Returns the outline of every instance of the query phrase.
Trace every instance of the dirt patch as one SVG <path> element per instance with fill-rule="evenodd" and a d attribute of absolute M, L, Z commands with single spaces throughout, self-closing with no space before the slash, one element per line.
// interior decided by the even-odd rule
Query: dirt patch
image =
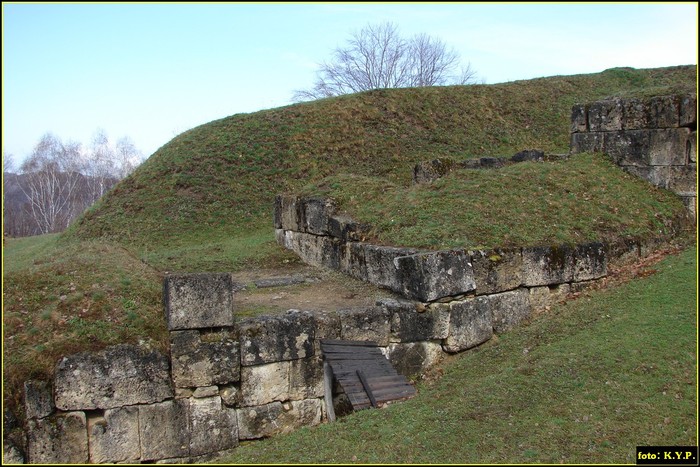
<path fill-rule="evenodd" d="M 258 270 L 234 275 L 234 280 L 246 287 L 237 292 L 234 299 L 234 311 L 237 316 L 244 317 L 280 313 L 290 309 L 296 309 L 308 311 L 327 311 L 364 306 L 374 306 L 379 299 L 388 298 L 397 298 L 398 296 L 389 290 L 380 288 L 368 283 L 357 280 L 338 272 L 305 265 L 293 265 L 276 269 Z"/>

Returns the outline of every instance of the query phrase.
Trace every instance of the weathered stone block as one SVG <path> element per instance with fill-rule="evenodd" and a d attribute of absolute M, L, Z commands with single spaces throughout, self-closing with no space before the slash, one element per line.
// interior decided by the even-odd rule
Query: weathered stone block
<path fill-rule="evenodd" d="M 444 159 L 437 159 L 429 161 L 422 161 L 415 166 L 413 172 L 413 179 L 414 183 L 426 183 L 435 180 L 444 176 L 453 170 L 455 164 L 454 160 L 442 158 Z"/>
<path fill-rule="evenodd" d="M 317 235 L 328 235 L 328 226 L 329 218 L 336 213 L 336 207 L 333 201 L 329 199 L 319 198 L 304 198 L 299 201 L 302 203 L 304 211 L 303 228 L 305 232 Z"/>
<path fill-rule="evenodd" d="M 390 326 L 389 319 L 390 319 L 388 311 L 382 307 L 378 306 L 372 307 L 364 307 L 341 310 L 338 311 L 341 324 L 341 338 L 346 340 L 371 341 L 376 343 L 380 346 L 386 346 L 389 341 Z"/>
<path fill-rule="evenodd" d="M 590 244 L 577 245 L 574 250 L 574 267 L 572 281 L 585 281 L 600 278 L 607 275 L 607 257 L 605 245 L 599 242 L 588 243 Z"/>
<path fill-rule="evenodd" d="M 430 368 L 439 362 L 443 354 L 440 342 L 412 342 L 408 343 L 390 343 L 386 352 L 389 360 L 398 373 L 407 377 L 414 377 L 422 375 Z"/>
<path fill-rule="evenodd" d="M 301 232 L 285 231 L 282 245 L 296 253 L 305 263 L 316 266 L 321 266 L 336 269 L 340 269 L 340 248 L 341 244 L 340 240 L 332 237 L 315 235 Z"/>
<path fill-rule="evenodd" d="M 267 405 L 238 409 L 237 413 L 239 425 L 239 439 L 256 439 L 284 433 L 288 433 L 301 426 L 311 426 L 319 424 L 321 419 L 321 410 L 322 404 L 320 399 L 308 399 L 300 401 L 290 401 L 283 404 L 279 402 L 273 402 Z"/>
<path fill-rule="evenodd" d="M 234 322 L 233 307 L 233 298 L 235 286 L 230 274 L 224 273 L 201 273 L 197 274 L 181 274 L 165 276 L 164 285 L 164 295 L 168 329 L 177 330 L 231 326 Z"/>
<path fill-rule="evenodd" d="M 330 216 L 328 220 L 328 234 L 344 242 L 353 241 L 355 242 L 364 241 L 368 235 L 371 229 L 369 225 L 356 222 L 346 214 L 341 213 Z"/>
<path fill-rule="evenodd" d="M 235 407 L 240 405 L 241 396 L 241 392 L 239 386 L 233 385 L 228 385 L 220 388 L 219 393 L 223 403 L 229 407 Z"/>
<path fill-rule="evenodd" d="M 628 131 L 621 131 L 604 133 L 603 144 L 603 151 L 612 157 L 615 162 L 619 165 L 625 166 L 629 165 L 644 166 L 649 164 L 650 144 L 650 130 L 630 130 Z"/>
<path fill-rule="evenodd" d="M 440 298 L 462 294 L 475 290 L 475 285 L 473 272 L 469 254 L 463 250 L 450 250 L 424 253 L 395 258 L 395 263 L 403 284 L 403 294 L 408 297 L 425 302 L 436 300 Z"/>
<path fill-rule="evenodd" d="M 364 251 L 364 260 L 366 264 L 366 276 L 364 280 L 373 284 L 388 288 L 398 292 L 402 292 L 403 286 L 396 266 L 393 260 L 399 257 L 416 254 L 418 250 L 406 248 L 399 248 L 366 244 L 362 244 Z"/>
<path fill-rule="evenodd" d="M 623 107 L 623 113 L 622 130 L 638 130 L 647 128 L 648 126 L 647 118 L 648 114 L 645 102 L 643 100 L 635 99 L 626 99 L 622 101 Z"/>
<path fill-rule="evenodd" d="M 671 183 L 671 167 L 667 166 L 622 166 L 623 170 L 637 177 L 641 178 L 658 187 L 668 189 Z"/>
<path fill-rule="evenodd" d="M 680 98 L 679 107 L 679 125 L 683 127 L 690 127 L 695 128 L 697 125 L 697 105 L 696 94 L 687 95 Z"/>
<path fill-rule="evenodd" d="M 210 386 L 198 387 L 192 392 L 192 397 L 197 398 L 206 398 L 214 396 L 219 395 L 219 389 L 217 385 Z"/>
<path fill-rule="evenodd" d="M 448 334 L 450 317 L 449 306 L 440 304 L 432 305 L 429 309 L 422 313 L 418 313 L 413 304 L 408 303 L 401 306 L 390 308 L 391 316 L 391 328 L 392 336 L 398 339 L 399 342 L 410 342 L 440 339 L 446 338 Z"/>
<path fill-rule="evenodd" d="M 649 156 L 648 159 L 650 165 L 659 166 L 682 166 L 686 164 L 688 159 L 687 151 L 691 133 L 690 128 L 675 128 L 671 129 L 650 130 Z"/>
<path fill-rule="evenodd" d="M 240 377 L 240 359 L 238 342 L 233 339 L 229 332 L 223 331 L 205 334 L 207 341 L 203 342 L 199 330 L 188 330 L 170 332 L 171 348 L 172 376 L 177 387 L 188 387 L 209 386 L 239 381 Z"/>
<path fill-rule="evenodd" d="M 316 398 L 322 398 L 324 394 L 323 379 L 324 375 L 323 368 L 323 362 L 319 354 L 308 358 L 294 360 L 290 362 L 289 375 L 289 399 L 298 400 Z"/>
<path fill-rule="evenodd" d="M 28 462 L 34 464 L 46 464 L 50 465 L 61 464 L 86 464 L 89 458 L 87 428 L 86 418 L 84 412 L 70 412 L 63 414 L 55 415 L 39 419 L 32 419 L 28 421 Z"/>
<path fill-rule="evenodd" d="M 37 418 L 43 418 L 51 414 L 55 408 L 51 384 L 45 381 L 29 380 L 24 382 L 24 400 L 26 419 Z"/>
<path fill-rule="evenodd" d="M 572 107 L 571 116 L 571 133 L 583 133 L 587 131 L 587 115 L 586 106 L 583 104 L 577 104 Z"/>
<path fill-rule="evenodd" d="M 679 126 L 679 99 L 675 96 L 657 96 L 649 99 L 647 105 L 647 120 L 649 128 L 674 128 Z"/>
<path fill-rule="evenodd" d="M 669 189 L 675 193 L 685 196 L 690 196 L 696 194 L 697 184 L 697 173 L 695 164 L 690 164 L 686 166 L 674 167 L 670 168 L 670 177 Z"/>
<path fill-rule="evenodd" d="M 307 357 L 314 354 L 315 322 L 311 313 L 306 311 L 289 310 L 280 316 L 263 316 L 247 320 L 240 324 L 241 365 L 248 366 Z"/>
<path fill-rule="evenodd" d="M 570 284 L 557 284 L 559 285 L 536 287 L 529 288 L 529 300 L 533 314 L 545 311 L 549 307 L 565 299 L 570 290 Z"/>
<path fill-rule="evenodd" d="M 367 276 L 367 263 L 365 255 L 366 250 L 365 243 L 357 242 L 351 242 L 346 244 L 345 244 L 341 254 L 340 269 L 343 272 L 357 279 L 364 280 Z"/>
<path fill-rule="evenodd" d="M 254 406 L 266 404 L 275 401 L 284 401 L 289 399 L 290 375 L 290 369 L 291 363 L 288 361 L 277 362 L 260 365 L 243 367 L 241 373 L 241 388 L 240 406 Z"/>
<path fill-rule="evenodd" d="M 529 301 L 529 294 L 527 289 L 524 288 L 516 290 L 488 296 L 489 304 L 492 310 L 493 320 L 493 328 L 494 332 L 500 334 L 512 328 L 531 316 L 531 307 Z"/>
<path fill-rule="evenodd" d="M 89 445 L 90 459 L 91 463 L 113 463 L 134 462 L 139 460 L 141 456 L 139 436 L 139 410 L 137 406 L 131 406 L 114 409 L 109 409 L 104 412 L 104 416 L 90 417 L 88 421 Z"/>
<path fill-rule="evenodd" d="M 480 344 L 490 339 L 493 335 L 493 317 L 488 296 L 480 296 L 465 299 L 466 300 L 450 304 L 450 316 L 449 333 L 443 344 L 443 349 L 447 352 L 459 352 L 470 348 Z"/>
<path fill-rule="evenodd" d="M 238 424 L 236 410 L 223 406 L 220 396 L 191 400 L 189 406 L 190 439 L 189 450 L 189 456 L 195 456 L 222 451 L 236 447 L 239 443 L 238 436 Z"/>
<path fill-rule="evenodd" d="M 16 464 L 26 464 L 25 456 L 21 449 L 13 442 L 9 439 L 3 439 L 3 456 L 2 461 L 3 465 Z"/>
<path fill-rule="evenodd" d="M 114 408 L 120 406 L 158 402 L 174 396 L 170 376 L 168 358 L 156 351 L 146 350 L 132 345 L 122 344 L 95 353 L 85 352 L 62 358 L 55 371 L 54 388 L 56 407 L 62 410 L 82 410 Z"/>
<path fill-rule="evenodd" d="M 528 287 L 562 283 L 571 281 L 573 277 L 574 263 L 573 248 L 566 245 L 559 246 L 528 247 L 522 249 L 522 257 L 523 261 L 522 278 L 523 285 Z"/>
<path fill-rule="evenodd" d="M 298 197 L 294 195 L 287 195 L 281 194 L 276 196 L 274 208 L 274 223 L 276 229 L 290 230 L 297 231 L 301 230 L 300 226 L 298 210 Z"/>
<path fill-rule="evenodd" d="M 623 110 L 621 99 L 612 99 L 610 100 L 594 102 L 588 105 L 588 127 L 590 132 L 614 131 L 618 131 L 622 129 L 622 120 Z"/>
<path fill-rule="evenodd" d="M 596 152 L 604 152 L 604 137 L 605 133 L 572 133 L 570 143 L 571 153 L 574 154 L 588 152 L 594 153 Z"/>
<path fill-rule="evenodd" d="M 189 404 L 191 399 L 177 399 L 139 407 L 139 435 L 141 442 L 141 461 L 188 457 L 189 453 L 190 434 L 189 417 Z"/>
<path fill-rule="evenodd" d="M 517 288 L 522 282 L 522 267 L 523 263 L 521 250 L 519 249 L 499 249 L 470 251 L 470 254 L 476 288 L 476 295 L 496 293 Z"/>

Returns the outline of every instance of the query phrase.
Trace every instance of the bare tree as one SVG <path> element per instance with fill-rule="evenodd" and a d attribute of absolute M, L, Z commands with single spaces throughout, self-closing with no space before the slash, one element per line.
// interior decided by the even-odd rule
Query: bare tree
<path fill-rule="evenodd" d="M 339 47 L 334 50 L 332 61 L 321 64 L 313 89 L 296 91 L 293 98 L 297 101 L 307 100 L 382 88 L 391 88 L 440 85 L 449 84 L 471 84 L 476 76 L 469 64 L 464 72 L 458 77 L 453 76 L 459 65 L 459 54 L 439 39 L 423 34 L 419 34 L 408 40 L 402 38 L 396 25 L 392 23 L 382 23 L 378 25 L 368 25 L 359 32 L 353 33 L 346 47 Z"/>

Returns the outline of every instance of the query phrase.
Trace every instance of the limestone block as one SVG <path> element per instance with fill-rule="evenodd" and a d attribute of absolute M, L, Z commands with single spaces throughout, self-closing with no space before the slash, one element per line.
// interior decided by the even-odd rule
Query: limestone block
<path fill-rule="evenodd" d="M 465 250 L 447 250 L 400 257 L 395 258 L 395 264 L 398 269 L 403 285 L 403 294 L 408 297 L 425 302 L 437 300 L 444 297 L 458 295 L 475 290 L 475 284 L 470 255 Z"/>
<path fill-rule="evenodd" d="M 195 456 L 222 451 L 236 447 L 239 443 L 238 436 L 238 426 L 236 410 L 223 406 L 220 396 L 191 400 L 189 406 L 190 441 L 189 448 L 189 456 Z"/>
<path fill-rule="evenodd" d="M 205 334 L 206 341 L 203 341 L 199 330 L 188 330 L 170 332 L 171 350 L 172 376 L 176 387 L 189 387 L 208 386 L 231 383 L 240 380 L 240 359 L 238 342 L 226 331 Z"/>
<path fill-rule="evenodd" d="M 311 265 L 327 267 L 333 269 L 339 269 L 340 265 L 340 248 L 341 244 L 340 240 L 332 237 L 315 235 L 301 232 L 294 232 L 288 231 L 285 233 L 284 246 L 293 251 L 306 263 Z"/>
<path fill-rule="evenodd" d="M 328 228 L 329 218 L 335 214 L 337 208 L 334 202 L 329 199 L 311 197 L 299 199 L 304 211 L 303 226 L 303 231 L 317 235 L 328 235 Z"/>
<path fill-rule="evenodd" d="M 679 99 L 675 96 L 657 96 L 649 99 L 647 105 L 647 120 L 649 128 L 674 128 L 679 126 Z"/>
<path fill-rule="evenodd" d="M 670 178 L 669 189 L 675 193 L 685 196 L 695 195 L 697 186 L 697 177 L 696 164 L 690 164 L 686 166 L 674 167 L 670 167 Z"/>
<path fill-rule="evenodd" d="M 587 117 L 586 106 L 583 104 L 577 104 L 572 107 L 571 116 L 571 133 L 582 133 L 587 131 Z"/>
<path fill-rule="evenodd" d="M 592 153 L 597 152 L 604 152 L 604 133 L 595 132 L 597 133 L 575 133 L 571 134 L 570 145 L 570 149 L 572 154 L 588 152 Z"/>
<path fill-rule="evenodd" d="M 320 353 L 311 357 L 291 361 L 289 371 L 289 399 L 296 400 L 315 398 L 322 398 L 324 394 L 323 379 L 324 375 L 323 368 L 323 363 Z"/>
<path fill-rule="evenodd" d="M 604 133 L 603 144 L 603 151 L 612 157 L 615 162 L 619 165 L 626 166 L 632 165 L 637 166 L 644 166 L 649 165 L 650 143 L 651 132 L 648 130 L 631 130 L 627 131 L 621 131 Z"/>
<path fill-rule="evenodd" d="M 301 230 L 298 209 L 298 197 L 293 195 L 287 195 L 281 194 L 276 196 L 274 208 L 274 220 L 275 228 L 279 229 L 297 231 Z"/>
<path fill-rule="evenodd" d="M 618 131 L 622 129 L 623 111 L 622 101 L 619 99 L 608 100 L 595 102 L 588 105 L 588 127 L 590 132 L 614 131 Z"/>
<path fill-rule="evenodd" d="M 391 327 L 392 337 L 397 339 L 400 342 L 410 342 L 440 339 L 446 338 L 449 330 L 450 313 L 449 306 L 440 304 L 433 305 L 424 312 L 419 313 L 413 304 L 406 304 L 406 305 L 390 309 L 391 313 Z"/>
<path fill-rule="evenodd" d="M 89 457 L 87 427 L 85 413 L 80 411 L 49 416 L 41 419 L 32 419 L 28 421 L 28 462 L 35 464 L 86 464 Z"/>
<path fill-rule="evenodd" d="M 631 98 L 633 99 L 626 99 L 622 102 L 623 106 L 623 113 L 622 130 L 638 130 L 648 128 L 646 103 L 642 100 Z"/>
<path fill-rule="evenodd" d="M 88 417 L 89 450 L 91 463 L 115 463 L 137 461 L 141 458 L 139 435 L 139 412 L 138 405 L 105 410 L 104 416 Z"/>
<path fill-rule="evenodd" d="M 234 324 L 233 306 L 233 298 L 235 285 L 230 274 L 226 273 L 201 273 L 197 274 L 175 274 L 166 276 L 164 283 L 164 299 L 169 330 L 178 330 L 230 326 Z"/>
<path fill-rule="evenodd" d="M 574 265 L 574 261 L 573 248 L 565 245 L 559 246 L 528 247 L 522 249 L 522 257 L 523 261 L 522 278 L 523 285 L 528 287 L 562 283 L 571 281 L 573 277 Z"/>
<path fill-rule="evenodd" d="M 285 313 L 277 316 L 263 316 L 241 322 L 239 328 L 239 337 L 241 348 L 241 365 L 248 366 L 307 357 L 314 354 L 315 322 L 312 313 L 305 311 L 289 310 Z"/>
<path fill-rule="evenodd" d="M 476 295 L 495 293 L 514 289 L 520 286 L 522 282 L 522 265 L 523 263 L 521 249 L 504 249 L 482 250 L 470 251 L 471 260 L 476 286 Z"/>
<path fill-rule="evenodd" d="M 192 397 L 197 398 L 206 398 L 214 396 L 219 394 L 219 390 L 218 386 L 214 385 L 215 386 L 210 386 L 198 387 L 192 392 Z"/>
<path fill-rule="evenodd" d="M 328 234 L 344 242 L 355 241 L 353 242 L 364 241 L 369 234 L 371 227 L 369 225 L 356 222 L 346 214 L 341 213 L 330 216 L 328 220 Z"/>
<path fill-rule="evenodd" d="M 480 344 L 490 339 L 493 335 L 493 317 L 488 296 L 478 296 L 450 304 L 450 316 L 449 333 L 443 344 L 443 350 L 453 353 L 462 351 Z"/>
<path fill-rule="evenodd" d="M 570 284 L 560 284 L 552 286 L 533 287 L 529 289 L 529 301 L 532 308 L 533 314 L 539 312 L 545 311 L 549 307 L 565 299 L 570 290 Z"/>
<path fill-rule="evenodd" d="M 189 455 L 190 432 L 189 419 L 189 409 L 190 399 L 176 399 L 154 404 L 146 405 L 139 407 L 139 435 L 141 442 L 141 460 L 144 461 L 185 457 Z"/>
<path fill-rule="evenodd" d="M 322 404 L 320 399 L 309 399 L 300 401 L 291 401 L 283 403 L 275 402 L 265 405 L 238 409 L 237 414 L 239 425 L 239 439 L 257 439 L 284 433 L 288 433 L 301 426 L 311 426 L 319 424 L 321 420 L 321 410 Z"/>
<path fill-rule="evenodd" d="M 521 287 L 521 289 L 488 296 L 489 306 L 492 310 L 493 320 L 493 329 L 495 333 L 500 334 L 510 329 L 519 324 L 524 320 L 530 317 L 531 313 L 531 307 L 529 301 L 529 294 L 527 289 Z"/>
<path fill-rule="evenodd" d="M 594 242 L 586 244 L 577 245 L 574 250 L 574 267 L 572 280 L 578 282 L 601 278 L 607 275 L 607 263 L 608 263 L 605 245 L 599 242 Z"/>
<path fill-rule="evenodd" d="M 650 165 L 657 166 L 682 166 L 686 164 L 688 159 L 688 146 L 690 142 L 690 136 L 692 132 L 689 128 L 674 128 L 672 129 L 650 130 L 649 135 L 649 153 L 648 160 Z"/>
<path fill-rule="evenodd" d="M 341 328 L 340 317 L 336 311 L 311 311 L 315 325 L 315 339 L 340 339 Z"/>
<path fill-rule="evenodd" d="M 696 127 L 697 123 L 697 102 L 695 93 L 681 97 L 680 99 L 679 106 L 679 125 L 683 127 Z"/>
<path fill-rule="evenodd" d="M 54 383 L 55 405 L 62 410 L 82 410 L 114 408 L 120 406 L 158 402 L 174 396 L 167 357 L 154 350 L 146 350 L 133 345 L 120 344 L 95 353 L 85 352 L 63 358 L 56 367 Z"/>
<path fill-rule="evenodd" d="M 290 368 L 291 364 L 288 360 L 260 365 L 243 367 L 241 373 L 241 384 L 240 388 L 241 392 L 240 403 L 241 406 L 256 406 L 265 404 L 275 401 L 284 401 L 289 399 L 290 375 Z"/>
<path fill-rule="evenodd" d="M 37 418 L 43 418 L 51 414 L 55 410 L 53 394 L 50 383 L 43 381 L 33 380 L 29 380 L 24 382 L 24 400 L 26 419 Z"/>
<path fill-rule="evenodd" d="M 341 339 L 346 340 L 369 341 L 377 343 L 380 346 L 386 346 L 389 341 L 390 326 L 389 319 L 390 319 L 388 311 L 382 307 L 378 306 L 372 307 L 362 307 L 340 310 L 338 312 L 341 324 Z"/>
<path fill-rule="evenodd" d="M 365 255 L 366 250 L 365 243 L 357 242 L 351 242 L 346 244 L 342 251 L 340 265 L 340 270 L 345 273 L 357 279 L 364 280 L 367 276 L 367 263 Z"/>
<path fill-rule="evenodd" d="M 438 342 L 427 342 L 396 343 L 389 344 L 386 352 L 389 360 L 398 373 L 407 377 L 417 377 L 422 375 L 431 367 L 438 363 L 442 357 L 443 353 L 441 344 Z"/>
<path fill-rule="evenodd" d="M 637 177 L 641 178 L 658 187 L 668 189 L 671 183 L 671 166 L 622 166 L 623 170 Z"/>
<path fill-rule="evenodd" d="M 406 248 L 401 248 L 363 244 L 364 252 L 364 257 L 366 264 L 366 276 L 363 280 L 379 286 L 386 287 L 397 292 L 402 292 L 403 288 L 401 280 L 396 266 L 393 260 L 398 257 L 416 254 L 418 250 Z"/>

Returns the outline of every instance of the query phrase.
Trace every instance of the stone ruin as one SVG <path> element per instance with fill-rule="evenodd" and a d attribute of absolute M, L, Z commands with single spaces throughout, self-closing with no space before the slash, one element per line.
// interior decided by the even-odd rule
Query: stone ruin
<path fill-rule="evenodd" d="M 572 246 L 558 245 L 506 249 L 429 251 L 373 245 L 364 241 L 369 227 L 352 220 L 327 199 L 279 195 L 276 200 L 274 221 L 278 243 L 296 252 L 306 263 L 342 271 L 350 276 L 387 288 L 404 297 L 380 300 L 373 306 L 323 311 L 290 310 L 279 315 L 239 319 L 232 309 L 239 287 L 227 273 L 169 275 L 164 280 L 165 315 L 170 335 L 170 353 L 165 355 L 145 347 L 123 344 L 97 352 L 65 356 L 56 366 L 53 380 L 25 382 L 26 455 L 7 441 L 4 445 L 4 461 L 39 463 L 112 463 L 203 462 L 236 448 L 241 441 L 266 437 L 326 421 L 320 339 L 367 340 L 376 342 L 401 374 L 419 376 L 446 354 L 471 349 L 529 319 L 533 314 L 607 276 L 609 264 L 643 257 L 668 238 L 629 239 L 612 244 L 603 241 Z M 695 186 L 689 186 L 695 172 L 695 98 L 673 96 L 642 101 L 618 99 L 574 107 L 572 118 L 572 152 L 601 151 L 609 152 L 623 168 L 682 195 L 691 213 L 695 213 Z M 457 165 L 432 161 L 415 170 L 415 182 L 426 182 L 447 173 Z M 474 168 L 491 168 L 524 160 L 540 160 L 548 157 L 532 151 L 517 157 L 463 163 Z M 680 231 L 687 219 L 675 219 L 675 228 Z M 342 395 L 336 394 L 336 403 L 341 404 Z"/>

